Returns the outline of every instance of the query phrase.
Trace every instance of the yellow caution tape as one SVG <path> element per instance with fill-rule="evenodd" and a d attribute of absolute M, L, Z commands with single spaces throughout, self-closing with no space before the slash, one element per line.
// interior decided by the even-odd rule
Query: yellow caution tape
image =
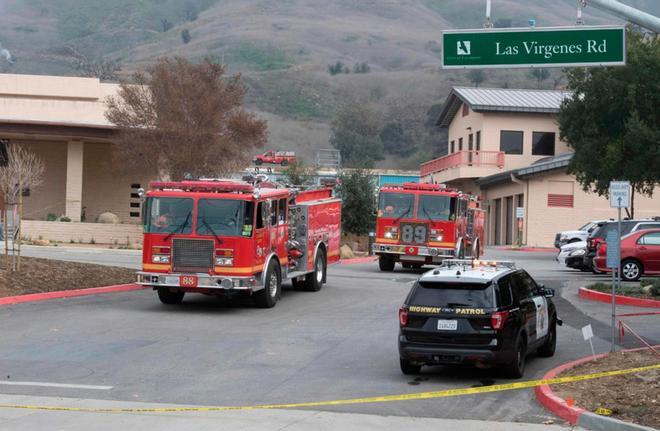
<path fill-rule="evenodd" d="M 318 407 L 402 401 L 430 399 L 479 394 L 531 388 L 536 386 L 561 384 L 648 371 L 660 369 L 660 363 L 658 364 L 641 367 L 566 377 L 560 377 L 548 379 L 542 379 L 496 385 L 468 388 L 461 388 L 437 391 L 402 394 L 349 399 L 281 404 L 245 406 L 186 407 L 142 408 L 106 408 L 51 406 L 0 404 L 0 408 L 55 411 L 63 411 L 101 413 L 155 413 L 178 412 L 204 412 L 273 409 L 286 409 L 312 407 Z"/>

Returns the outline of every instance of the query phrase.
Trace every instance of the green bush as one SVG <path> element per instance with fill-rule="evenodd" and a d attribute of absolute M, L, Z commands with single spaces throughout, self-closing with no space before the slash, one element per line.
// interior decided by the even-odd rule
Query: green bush
<path fill-rule="evenodd" d="M 46 221 L 57 221 L 57 215 L 53 213 L 48 213 L 46 219 Z"/>
<path fill-rule="evenodd" d="M 71 219 L 69 217 L 63 216 L 59 218 L 59 221 L 62 222 L 71 222 Z"/>

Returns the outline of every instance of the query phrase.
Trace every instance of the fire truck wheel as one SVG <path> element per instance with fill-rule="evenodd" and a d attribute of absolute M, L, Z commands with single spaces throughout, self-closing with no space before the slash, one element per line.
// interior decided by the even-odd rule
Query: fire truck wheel
<path fill-rule="evenodd" d="M 256 166 L 262 165 L 263 161 L 260 159 L 256 159 L 254 162 Z"/>
<path fill-rule="evenodd" d="M 288 160 L 284 160 L 281 162 L 281 166 L 287 166 L 288 164 Z"/>
<path fill-rule="evenodd" d="M 306 275 L 305 280 L 305 290 L 314 292 L 318 291 L 322 288 L 323 282 L 325 278 L 326 264 L 325 259 L 325 253 L 323 249 L 319 248 L 315 261 L 314 266 L 314 271 Z"/>
<path fill-rule="evenodd" d="M 158 288 L 158 295 L 159 299 L 163 304 L 172 305 L 176 305 L 181 304 L 185 294 L 185 292 L 172 292 L 167 288 Z"/>
<path fill-rule="evenodd" d="M 395 266 L 395 262 L 392 256 L 384 254 L 379 255 L 379 267 L 381 271 L 393 271 Z"/>
<path fill-rule="evenodd" d="M 264 288 L 256 293 L 255 298 L 256 305 L 261 308 L 271 308 L 275 306 L 281 294 L 281 277 L 278 265 L 275 260 L 271 260 L 269 264 L 264 278 L 265 282 Z"/>

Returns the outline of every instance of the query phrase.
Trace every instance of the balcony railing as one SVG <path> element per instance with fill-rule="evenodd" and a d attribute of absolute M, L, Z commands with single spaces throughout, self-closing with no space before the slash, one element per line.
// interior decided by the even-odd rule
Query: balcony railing
<path fill-rule="evenodd" d="M 422 177 L 428 175 L 455 167 L 464 166 L 495 166 L 501 168 L 504 166 L 504 152 L 498 151 L 488 151 L 474 150 L 472 151 L 460 151 L 426 162 L 421 165 L 420 171 Z"/>

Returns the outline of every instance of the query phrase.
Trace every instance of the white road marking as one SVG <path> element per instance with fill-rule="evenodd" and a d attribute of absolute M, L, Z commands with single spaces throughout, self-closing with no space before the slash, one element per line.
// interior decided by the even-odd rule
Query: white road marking
<path fill-rule="evenodd" d="M 72 384 L 57 383 L 41 382 L 19 381 L 0 381 L 0 385 L 17 386 L 32 386 L 45 387 L 66 388 L 79 389 L 102 390 L 109 390 L 113 389 L 113 386 L 90 385 Z"/>

